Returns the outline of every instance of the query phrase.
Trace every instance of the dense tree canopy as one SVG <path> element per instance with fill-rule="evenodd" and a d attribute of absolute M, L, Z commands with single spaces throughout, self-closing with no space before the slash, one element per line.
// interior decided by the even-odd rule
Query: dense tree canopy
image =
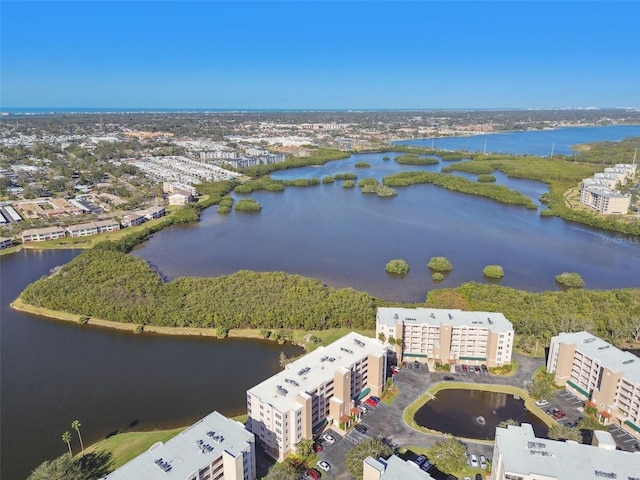
<path fill-rule="evenodd" d="M 368 294 L 347 288 L 337 290 L 324 286 L 320 281 L 280 272 L 261 273 L 241 271 L 231 275 L 214 278 L 183 277 L 167 283 L 142 259 L 105 248 L 85 252 L 60 269 L 58 273 L 31 284 L 22 294 L 22 299 L 27 303 L 52 309 L 127 323 L 150 325 L 206 327 L 226 329 L 235 328 L 285 328 L 318 329 L 349 327 L 356 329 L 374 328 L 376 300 Z"/>
<path fill-rule="evenodd" d="M 380 457 L 386 458 L 393 454 L 393 450 L 379 439 L 375 438 L 368 438 L 360 442 L 347 453 L 346 464 L 347 469 L 351 475 L 357 479 L 362 479 L 363 461 L 370 456 L 376 459 Z"/>

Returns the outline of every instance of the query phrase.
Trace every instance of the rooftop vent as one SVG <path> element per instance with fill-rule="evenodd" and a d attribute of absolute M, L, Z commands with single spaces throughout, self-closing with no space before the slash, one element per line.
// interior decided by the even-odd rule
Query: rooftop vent
<path fill-rule="evenodd" d="M 399 319 L 397 318 L 399 318 L 397 313 L 395 314 L 394 315 L 394 319 L 397 320 Z"/>
<path fill-rule="evenodd" d="M 593 338 L 588 338 L 584 340 L 583 343 L 590 343 L 595 341 L 597 339 Z"/>
<path fill-rule="evenodd" d="M 609 348 L 610 347 L 609 345 L 605 345 L 605 346 L 598 347 L 597 350 L 604 350 Z"/>
<path fill-rule="evenodd" d="M 285 378 L 285 382 L 286 382 L 295 386 L 298 387 L 300 386 L 298 382 L 294 380 L 287 378 Z"/>
<path fill-rule="evenodd" d="M 615 479 L 617 478 L 617 474 L 613 472 L 608 472 L 596 470 L 594 470 L 594 474 L 599 477 L 606 478 Z"/>
<path fill-rule="evenodd" d="M 435 319 L 436 318 L 434 313 L 432 312 L 430 315 L 431 318 Z"/>
<path fill-rule="evenodd" d="M 209 444 L 205 443 L 202 439 L 196 441 L 196 445 L 200 448 L 202 453 L 209 452 L 213 451 L 214 448 Z"/>
<path fill-rule="evenodd" d="M 353 351 L 349 349 L 342 347 L 341 346 L 341 351 L 343 351 L 350 354 L 353 354 Z"/>
<path fill-rule="evenodd" d="M 448 316 L 449 319 L 453 319 L 452 315 L 449 313 Z"/>
<path fill-rule="evenodd" d="M 630 364 L 634 362 L 634 359 L 628 359 L 630 360 L 626 360 L 621 363 L 625 365 L 626 365 Z"/>
<path fill-rule="evenodd" d="M 287 395 L 288 393 L 288 391 L 280 385 L 277 385 L 276 389 L 278 393 L 280 393 L 282 395 Z"/>
<path fill-rule="evenodd" d="M 302 369 L 298 372 L 298 375 L 303 375 L 308 372 L 310 371 L 310 367 L 306 367 Z"/>
<path fill-rule="evenodd" d="M 365 347 L 365 343 L 357 339 L 354 339 L 354 343 L 360 347 Z"/>
<path fill-rule="evenodd" d="M 539 442 L 528 442 L 528 447 L 526 448 L 546 448 L 546 444 Z"/>
<path fill-rule="evenodd" d="M 168 472 L 172 469 L 172 467 L 168 462 L 164 462 L 162 458 L 159 458 L 154 461 L 154 464 L 163 470 L 163 471 Z"/>
<path fill-rule="evenodd" d="M 489 316 L 487 319 L 487 320 L 489 324 L 493 324 L 493 322 Z"/>
<path fill-rule="evenodd" d="M 532 455 L 548 456 L 552 456 L 553 455 L 549 452 L 544 450 L 529 450 Z"/>

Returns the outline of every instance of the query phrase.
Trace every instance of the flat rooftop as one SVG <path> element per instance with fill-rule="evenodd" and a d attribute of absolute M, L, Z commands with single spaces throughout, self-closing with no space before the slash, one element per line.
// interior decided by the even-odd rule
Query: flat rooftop
<path fill-rule="evenodd" d="M 571 442 L 558 441 L 535 437 L 532 426 L 526 423 L 519 426 L 510 426 L 496 429 L 496 441 L 503 456 L 505 472 L 526 475 L 543 475 L 562 480 L 599 480 L 608 479 L 629 480 L 640 480 L 640 453 L 634 453 L 603 448 Z"/>
<path fill-rule="evenodd" d="M 513 327 L 511 323 L 502 313 L 492 312 L 464 311 L 457 309 L 413 308 L 378 307 L 377 312 L 377 319 L 379 323 L 394 327 L 398 323 L 403 322 L 407 325 L 412 324 L 424 324 L 435 325 L 446 324 L 455 327 L 461 327 L 465 326 L 477 328 L 487 328 L 493 331 L 513 331 Z"/>
<path fill-rule="evenodd" d="M 288 410 L 297 405 L 295 399 L 298 393 L 303 392 L 309 393 L 320 385 L 333 379 L 334 373 L 342 368 L 350 369 L 358 361 L 370 354 L 377 356 L 386 356 L 386 347 L 374 339 L 352 332 L 325 347 L 320 347 L 299 359 L 287 365 L 283 371 L 273 376 L 247 391 L 259 398 L 262 402 L 270 404 L 277 410 L 283 412 Z"/>
<path fill-rule="evenodd" d="M 576 344 L 576 350 L 589 357 L 598 361 L 601 366 L 608 368 L 616 372 L 623 372 L 623 377 L 636 385 L 640 385 L 640 358 L 633 354 L 619 349 L 607 342 L 585 331 L 580 332 L 568 333 L 562 333 L 552 338 L 552 342 L 555 341 L 567 344 Z"/>
<path fill-rule="evenodd" d="M 395 455 L 393 455 L 386 460 L 382 459 L 377 460 L 371 457 L 367 457 L 364 462 L 381 472 L 380 480 L 434 480 L 433 477 L 416 465 L 415 463 L 406 461 Z"/>
<path fill-rule="evenodd" d="M 219 413 L 214 411 L 165 443 L 157 443 L 148 450 L 105 477 L 103 480 L 154 480 L 159 478 L 176 479 L 184 480 L 195 471 L 212 462 L 226 452 L 233 456 L 242 455 L 242 451 L 247 449 L 247 444 L 253 440 L 253 434 L 247 431 L 241 423 L 231 420 Z"/>

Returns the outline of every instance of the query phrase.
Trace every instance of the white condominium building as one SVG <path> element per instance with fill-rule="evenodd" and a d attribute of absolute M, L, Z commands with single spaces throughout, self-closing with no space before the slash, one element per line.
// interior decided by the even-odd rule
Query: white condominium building
<path fill-rule="evenodd" d="M 622 351 L 605 341 L 584 331 L 572 333 L 563 333 L 552 338 L 547 363 L 547 371 L 555 373 L 555 382 L 585 400 L 592 406 L 598 409 L 600 418 L 605 424 L 616 423 L 640 439 L 640 358 L 629 352 Z"/>
<path fill-rule="evenodd" d="M 217 412 L 213 412 L 165 443 L 159 442 L 155 444 L 148 450 L 103 478 L 103 480 L 156 480 L 160 478 L 171 480 L 252 480 L 256 479 L 255 446 L 254 435 L 246 430 L 241 423 L 229 419 Z"/>
<path fill-rule="evenodd" d="M 496 429 L 491 478 L 495 480 L 603 480 L 607 479 L 630 480 L 640 480 L 640 453 L 632 453 L 615 449 L 615 443 L 609 432 L 599 431 L 594 437 L 593 445 L 586 445 L 571 441 L 557 441 L 536 437 L 531 425 L 526 423 L 519 426 L 510 426 Z"/>
<path fill-rule="evenodd" d="M 393 454 L 388 460 L 383 458 L 375 459 L 371 457 L 367 457 L 363 463 L 363 480 L 434 480 L 432 476 L 425 470 L 410 460 L 406 461 Z"/>
<path fill-rule="evenodd" d="M 390 346 L 401 360 L 417 360 L 430 363 L 453 364 L 485 364 L 492 367 L 510 363 L 512 353 L 514 334 L 512 324 L 502 313 L 488 312 L 473 312 L 450 309 L 381 307 L 377 309 L 376 328 L 376 337 L 388 343 L 390 338 L 402 340 L 402 345 Z"/>
<path fill-rule="evenodd" d="M 375 340 L 353 332 L 327 346 L 319 348 L 286 366 L 284 370 L 247 391 L 247 429 L 255 434 L 257 441 L 264 445 L 265 451 L 273 457 L 281 461 L 290 453 L 295 452 L 295 446 L 300 440 L 313 438 L 313 434 L 326 425 L 338 425 L 351 422 L 350 416 L 359 414 L 354 404 L 371 395 L 380 396 L 384 385 L 386 368 L 386 349 Z"/>

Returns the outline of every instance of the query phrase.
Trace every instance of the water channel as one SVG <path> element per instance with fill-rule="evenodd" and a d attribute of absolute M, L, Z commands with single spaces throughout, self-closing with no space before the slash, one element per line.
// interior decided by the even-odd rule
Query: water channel
<path fill-rule="evenodd" d="M 180 337 L 145 334 L 140 335 L 45 319 L 10 309 L 9 304 L 29 283 L 46 274 L 55 266 L 65 264 L 80 252 L 61 250 L 57 251 L 24 251 L 0 258 L 1 310 L 1 436 L 2 460 L 0 478 L 22 479 L 43 460 L 55 458 L 67 450 L 60 437 L 74 419 L 80 419 L 85 446 L 115 432 L 130 429 L 153 429 L 187 425 L 215 410 L 227 415 L 246 414 L 246 390 L 279 371 L 279 354 L 283 351 L 290 357 L 302 352 L 297 347 L 256 340 Z"/>

